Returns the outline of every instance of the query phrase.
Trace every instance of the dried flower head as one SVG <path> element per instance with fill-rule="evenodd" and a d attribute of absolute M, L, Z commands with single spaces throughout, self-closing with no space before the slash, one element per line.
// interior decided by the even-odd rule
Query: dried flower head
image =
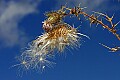
<path fill-rule="evenodd" d="M 81 40 L 81 36 L 84 36 L 90 39 L 89 37 L 79 32 L 78 32 L 77 28 L 73 28 L 75 27 L 73 26 L 68 25 L 70 24 L 64 23 L 62 19 L 67 16 L 71 17 L 69 16 L 75 15 L 80 21 L 80 16 L 82 15 L 90 21 L 90 25 L 91 24 L 101 25 L 110 32 L 112 32 L 120 41 L 120 37 L 118 33 L 117 32 L 116 27 L 120 22 L 120 21 L 115 24 L 112 21 L 112 20 L 114 16 L 110 17 L 107 15 L 102 13 L 96 12 L 93 13 L 95 14 L 90 15 L 83 11 L 84 8 L 81 8 L 80 5 L 78 6 L 73 7 L 75 8 L 71 8 L 64 6 L 62 6 L 61 9 L 57 10 L 58 11 L 53 11 L 45 13 L 45 16 L 47 16 L 47 18 L 48 19 L 44 20 L 42 28 L 43 28 L 45 32 L 41 35 L 35 40 L 30 43 L 29 46 L 22 54 L 18 59 L 20 62 L 20 64 L 17 64 L 12 67 L 19 66 L 19 65 L 24 68 L 28 70 L 29 69 L 37 69 L 44 70 L 46 66 L 47 67 L 52 67 L 53 64 L 55 64 L 52 59 L 54 58 L 54 51 L 57 51 L 61 53 L 68 47 L 73 47 L 71 48 L 78 47 L 82 44 L 80 42 Z M 120 50 L 120 47 L 110 48 L 102 44 L 105 47 L 109 49 L 114 52 Z M 106 18 L 104 19 L 112 25 L 110 26 L 106 24 L 104 24 L 103 20 L 102 22 L 102 18 Z M 96 13 L 99 16 L 95 16 Z"/>
<path fill-rule="evenodd" d="M 30 69 L 38 69 L 42 70 L 46 67 L 52 67 L 53 63 L 54 65 L 55 63 L 51 61 L 53 59 L 54 55 L 55 54 L 51 52 L 54 52 L 56 50 L 59 52 L 63 52 L 65 48 L 69 46 L 72 47 L 79 46 L 79 41 L 81 37 L 79 35 L 85 36 L 87 37 L 86 35 L 79 33 L 78 33 L 77 29 L 73 27 L 66 23 L 59 23 L 59 24 L 54 26 L 51 31 L 47 32 L 46 32 L 40 36 L 30 44 L 28 49 L 24 51 L 20 58 L 18 59 L 22 62 L 21 63 L 16 65 L 21 65 L 25 67 L 23 68 Z"/>
<path fill-rule="evenodd" d="M 59 24 L 54 27 L 56 28 L 53 28 L 53 30 L 49 32 L 48 33 L 48 37 L 45 39 L 50 42 L 49 46 L 50 50 L 52 50 L 56 49 L 60 52 L 62 52 L 65 48 L 67 46 L 71 46 L 72 47 L 78 45 L 78 43 L 80 36 L 79 38 L 78 33 L 76 29 L 68 25 L 69 24 L 61 23 L 63 24 Z"/>
<path fill-rule="evenodd" d="M 69 46 L 73 47 L 78 45 L 79 43 L 79 39 L 82 38 L 78 35 L 80 35 L 88 37 L 86 35 L 79 33 L 78 33 L 77 29 L 73 27 L 66 23 L 59 23 L 59 24 L 54 26 L 54 28 L 50 31 L 44 34 L 42 37 L 45 37 L 43 38 L 40 37 L 36 40 L 39 41 L 38 46 L 39 47 L 42 45 L 47 45 L 44 47 L 47 47 L 48 51 L 54 51 L 56 49 L 60 52 L 62 52 L 65 48 L 65 47 Z"/>
<path fill-rule="evenodd" d="M 48 19 L 44 20 L 42 28 L 43 28 L 45 32 L 41 35 L 35 40 L 30 43 L 28 49 L 27 47 L 27 51 L 26 49 L 19 58 L 20 64 L 15 65 L 13 66 L 23 65 L 21 66 L 27 69 L 27 70 L 30 69 L 37 69 L 44 70 L 46 66 L 47 67 L 52 67 L 53 64 L 55 64 L 52 59 L 53 59 L 54 55 L 54 51 L 57 51 L 61 53 L 68 47 L 75 48 L 73 47 L 77 47 L 81 45 L 81 43 L 79 43 L 79 42 L 81 38 L 81 36 L 85 36 L 85 37 L 89 38 L 89 37 L 85 35 L 80 33 L 81 32 L 78 32 L 77 28 L 74 28 L 74 26 L 70 26 L 69 24 L 63 22 L 62 19 L 65 15 L 67 15 L 63 9 L 60 9 L 60 10 L 52 12 L 50 12 L 46 13 L 47 18 Z"/>

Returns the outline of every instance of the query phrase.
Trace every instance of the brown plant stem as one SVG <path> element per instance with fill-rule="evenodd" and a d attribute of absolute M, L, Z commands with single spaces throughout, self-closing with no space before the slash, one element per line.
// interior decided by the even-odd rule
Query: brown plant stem
<path fill-rule="evenodd" d="M 86 16 L 91 19 L 95 21 L 98 21 L 96 22 L 100 24 L 104 27 L 102 28 L 105 28 L 109 31 L 113 33 L 118 39 L 119 40 L 120 40 L 120 36 L 117 34 L 115 29 L 111 29 L 108 25 L 106 25 L 101 21 L 91 16 L 84 12 L 80 12 L 80 14 L 84 14 L 82 15 Z"/>

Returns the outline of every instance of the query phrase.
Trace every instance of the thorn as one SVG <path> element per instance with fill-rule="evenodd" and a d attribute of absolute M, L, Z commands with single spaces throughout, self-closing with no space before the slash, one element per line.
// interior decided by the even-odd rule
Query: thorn
<path fill-rule="evenodd" d="M 120 22 L 120 21 L 115 24 L 113 24 L 112 29 L 114 29 Z"/>
<path fill-rule="evenodd" d="M 82 28 L 81 27 L 81 25 L 79 25 L 76 29 Z"/>
<path fill-rule="evenodd" d="M 90 21 L 90 26 L 91 28 L 92 24 Z"/>
<path fill-rule="evenodd" d="M 80 6 L 81 4 L 80 2 L 78 6 L 78 7 L 82 7 Z"/>
<path fill-rule="evenodd" d="M 108 49 L 111 50 L 111 48 L 101 43 L 99 43 L 99 44 Z"/>
<path fill-rule="evenodd" d="M 93 13 L 88 19 L 90 20 L 90 27 L 92 23 L 93 24 L 100 24 L 96 21 L 99 21 L 97 20 L 99 16 L 97 16 L 95 17 Z"/>
<path fill-rule="evenodd" d="M 111 18 L 112 20 L 114 18 L 115 12 Z"/>
<path fill-rule="evenodd" d="M 111 48 L 101 43 L 98 43 L 103 46 L 104 46 L 104 47 L 109 49 L 110 51 L 108 52 L 115 52 L 119 50 L 120 50 L 120 47 L 117 47 L 117 46 L 113 48 Z"/>
<path fill-rule="evenodd" d="M 78 20 L 81 20 L 79 16 Z"/>
<path fill-rule="evenodd" d="M 84 7 L 82 8 L 80 9 L 82 10 L 86 8 L 88 7 Z"/>
<path fill-rule="evenodd" d="M 99 24 L 98 22 L 96 25 L 96 28 Z"/>
<path fill-rule="evenodd" d="M 93 12 L 101 15 L 107 17 L 105 19 L 110 22 L 111 22 L 114 17 L 114 13 L 113 16 L 111 18 L 105 14 L 98 12 L 93 11 Z"/>

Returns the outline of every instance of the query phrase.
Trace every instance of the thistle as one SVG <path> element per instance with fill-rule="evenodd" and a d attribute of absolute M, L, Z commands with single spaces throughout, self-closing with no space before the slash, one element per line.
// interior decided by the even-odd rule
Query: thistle
<path fill-rule="evenodd" d="M 47 19 L 42 22 L 43 24 L 42 29 L 43 27 L 44 33 L 42 35 L 38 36 L 38 38 L 32 41 L 29 45 L 29 46 L 22 54 L 19 58 L 20 64 L 14 65 L 15 66 L 21 65 L 28 70 L 31 69 L 37 69 L 44 70 L 46 66 L 47 67 L 52 67 L 53 64 L 55 64 L 52 59 L 53 59 L 55 54 L 54 52 L 56 51 L 60 53 L 61 53 L 68 47 L 74 48 L 75 47 L 79 47 L 81 43 L 80 43 L 82 36 L 87 37 L 89 39 L 90 39 L 87 35 L 81 34 L 83 33 L 78 32 L 77 28 L 68 24 L 68 23 L 63 22 L 63 18 L 70 15 L 73 15 L 80 19 L 79 15 L 84 15 L 82 16 L 87 17 L 90 22 L 90 24 L 97 24 L 102 25 L 102 27 L 106 29 L 112 33 L 120 40 L 120 36 L 117 34 L 117 30 L 115 28 L 118 24 L 119 22 L 115 24 L 112 23 L 113 16 L 112 18 L 111 18 L 104 14 L 97 12 L 93 12 L 100 15 L 98 16 L 90 15 L 89 15 L 82 10 L 85 9 L 80 7 L 80 6 L 72 8 L 68 8 L 64 6 L 61 6 L 63 7 L 59 10 L 53 12 L 49 12 L 45 14 L 47 17 Z M 104 24 L 102 20 L 99 20 L 99 16 L 106 17 L 105 18 L 106 20 L 111 23 L 112 28 L 105 24 Z M 116 51 L 116 48 L 115 49 Z"/>
<path fill-rule="evenodd" d="M 66 23 L 59 23 L 59 24 L 54 26 L 54 27 L 51 31 L 47 32 L 46 32 L 40 36 L 30 44 L 28 49 L 23 52 L 20 58 L 21 63 L 17 65 L 21 65 L 28 70 L 31 69 L 38 69 L 42 70 L 46 67 L 52 67 L 53 63 L 54 65 L 55 63 L 51 61 L 54 56 L 54 53 L 52 53 L 56 50 L 61 53 L 63 52 L 65 48 L 69 46 L 73 48 L 76 47 L 77 47 L 81 44 L 79 44 L 79 40 L 81 39 L 80 35 L 89 38 L 89 37 L 85 35 L 78 32 L 76 28 L 73 27 Z"/>

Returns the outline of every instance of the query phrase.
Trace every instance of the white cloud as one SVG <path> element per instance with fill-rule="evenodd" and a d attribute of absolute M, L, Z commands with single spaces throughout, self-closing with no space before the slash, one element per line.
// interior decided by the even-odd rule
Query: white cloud
<path fill-rule="evenodd" d="M 15 2 L 15 0 L 10 0 L 9 2 L 1 1 L 0 2 L 0 40 L 2 44 L 2 45 L 12 47 L 10 46 L 21 45 L 22 42 L 23 44 L 26 39 L 25 33 L 21 30 L 20 31 L 19 26 L 18 24 L 21 19 L 25 16 L 31 13 L 36 12 L 36 7 L 38 4 L 38 3 L 40 0 L 38 2 L 34 2 L 33 4 L 32 0 L 26 1 L 22 0 L 18 2 Z"/>

